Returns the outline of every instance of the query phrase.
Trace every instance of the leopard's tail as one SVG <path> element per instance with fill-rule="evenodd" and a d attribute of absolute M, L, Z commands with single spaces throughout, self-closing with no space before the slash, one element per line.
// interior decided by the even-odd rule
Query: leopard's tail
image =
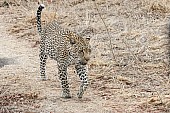
<path fill-rule="evenodd" d="M 43 8 L 44 10 L 45 6 L 44 4 L 40 4 L 37 11 L 37 28 L 40 35 L 42 30 L 41 23 L 41 13 Z"/>

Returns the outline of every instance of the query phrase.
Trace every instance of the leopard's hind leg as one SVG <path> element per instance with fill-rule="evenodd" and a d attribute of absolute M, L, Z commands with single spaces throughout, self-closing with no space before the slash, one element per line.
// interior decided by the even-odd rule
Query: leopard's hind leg
<path fill-rule="evenodd" d="M 40 48 L 40 52 L 39 56 L 40 60 L 40 76 L 42 80 L 46 80 L 47 79 L 46 76 L 46 71 L 45 73 L 46 65 L 46 61 L 48 57 L 46 53 L 45 55 L 44 48 Z"/>

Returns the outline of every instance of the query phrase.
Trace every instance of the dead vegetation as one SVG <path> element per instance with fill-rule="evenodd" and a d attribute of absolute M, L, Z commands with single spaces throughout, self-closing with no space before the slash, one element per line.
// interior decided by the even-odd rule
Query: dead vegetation
<path fill-rule="evenodd" d="M 0 112 L 3 113 L 7 113 L 20 112 L 24 112 L 32 110 L 30 109 L 31 107 L 34 108 L 34 107 L 37 108 L 40 106 L 37 104 L 36 103 L 37 97 L 38 99 L 38 94 L 34 93 L 30 93 L 26 94 L 22 93 L 13 93 L 15 94 L 5 93 L 1 92 L 0 95 Z M 28 109 L 29 108 L 24 106 L 26 106 L 32 106 Z M 2 92 L 2 89 L 1 90 Z"/>
<path fill-rule="evenodd" d="M 170 18 L 170 2 L 167 0 L 125 0 L 127 1 L 119 0 L 96 0 L 96 7 L 93 1 L 87 0 L 72 0 L 68 2 L 59 0 L 57 4 L 54 0 L 53 3 L 44 2 L 47 6 L 42 16 L 43 26 L 52 20 L 57 19 L 61 25 L 61 26 L 66 27 L 83 35 L 92 37 L 92 41 L 91 43 L 93 48 L 92 57 L 89 66 L 89 70 L 91 83 L 90 87 L 94 90 L 94 94 L 99 96 L 105 100 L 115 101 L 122 107 L 130 112 L 143 112 L 169 112 L 170 108 L 170 85 L 169 81 L 170 71 L 169 73 L 170 65 L 170 40 L 169 36 L 170 28 L 169 30 Z M 36 47 L 39 43 L 39 36 L 37 35 L 35 14 L 37 6 L 36 2 L 31 1 L 27 1 L 25 5 L 14 5 L 10 2 L 5 2 L 1 5 L 2 9 L 6 9 L 4 5 L 8 4 L 12 6 L 11 8 L 16 10 L 8 10 L 8 13 L 12 13 L 11 22 L 5 21 L 10 24 L 9 30 L 9 34 L 17 37 L 17 38 L 30 41 L 33 45 L 32 47 Z M 29 6 L 23 8 L 24 6 Z M 31 8 L 31 10 L 27 10 Z"/>

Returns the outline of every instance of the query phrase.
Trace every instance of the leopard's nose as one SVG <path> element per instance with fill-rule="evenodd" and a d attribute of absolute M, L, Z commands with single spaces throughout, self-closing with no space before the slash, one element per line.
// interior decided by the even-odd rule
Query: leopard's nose
<path fill-rule="evenodd" d="M 87 61 L 83 61 L 79 63 L 81 63 L 81 65 L 86 65 L 87 63 Z"/>
<path fill-rule="evenodd" d="M 90 60 L 90 57 L 86 57 L 85 60 L 88 61 Z"/>
<path fill-rule="evenodd" d="M 88 63 L 86 62 L 81 62 L 81 65 L 86 65 Z"/>

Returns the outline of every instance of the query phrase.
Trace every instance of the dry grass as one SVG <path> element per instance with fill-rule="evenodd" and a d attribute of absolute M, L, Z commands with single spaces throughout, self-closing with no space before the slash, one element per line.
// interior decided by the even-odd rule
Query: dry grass
<path fill-rule="evenodd" d="M 1 92 L 0 95 L 0 112 L 3 113 L 10 113 L 17 112 L 21 112 L 25 111 L 23 112 L 30 111 L 31 109 L 31 107 L 30 108 L 26 106 L 30 106 L 37 108 L 40 106 L 36 103 L 38 96 L 38 94 L 34 93 L 30 93 L 26 94 L 22 93 L 17 93 L 11 94 L 7 92 L 3 93 L 3 92 Z M 4 91 L 2 89 L 1 89 L 1 91 Z"/>
<path fill-rule="evenodd" d="M 170 0 L 125 0 L 127 1 L 119 0 L 96 0 L 96 3 L 99 10 L 98 12 L 93 2 L 89 0 L 72 0 L 68 2 L 64 1 L 55 2 L 50 4 L 46 3 L 47 8 L 43 13 L 42 20 L 44 25 L 52 20 L 57 19 L 61 25 L 86 36 L 92 37 L 92 42 L 91 42 L 93 49 L 91 60 L 89 64 L 91 87 L 95 89 L 94 93 L 100 96 L 104 99 L 117 102 L 125 109 L 130 110 L 127 112 L 132 112 L 135 108 L 139 112 L 143 111 L 146 112 L 169 112 L 170 102 L 170 87 L 169 83 L 170 71 L 169 73 L 170 65 L 170 41 L 169 36 L 170 28 L 169 30 L 170 18 L 169 20 L 170 12 Z M 35 10 L 37 6 L 35 2 L 27 2 L 27 7 L 23 10 L 22 8 L 24 5 L 13 7 L 18 10 L 9 10 L 9 12 L 18 12 L 18 14 L 13 16 L 14 21 L 11 21 L 12 25 L 9 29 L 10 35 L 14 35 L 20 38 L 35 42 L 40 41 L 36 32 Z M 102 21 L 98 13 L 100 12 L 101 15 L 105 24 Z M 82 32 L 87 30 L 88 28 L 92 28 L 87 32 Z M 110 39 L 107 34 L 109 32 L 111 39 Z M 111 56 L 113 51 L 114 58 Z M 113 46 L 109 46 L 111 42 Z M 128 108 L 132 106 L 132 110 Z M 29 8 L 33 10 L 28 11 Z M 108 30 L 105 30 L 107 26 Z M 26 11 L 26 13 L 22 13 Z"/>

